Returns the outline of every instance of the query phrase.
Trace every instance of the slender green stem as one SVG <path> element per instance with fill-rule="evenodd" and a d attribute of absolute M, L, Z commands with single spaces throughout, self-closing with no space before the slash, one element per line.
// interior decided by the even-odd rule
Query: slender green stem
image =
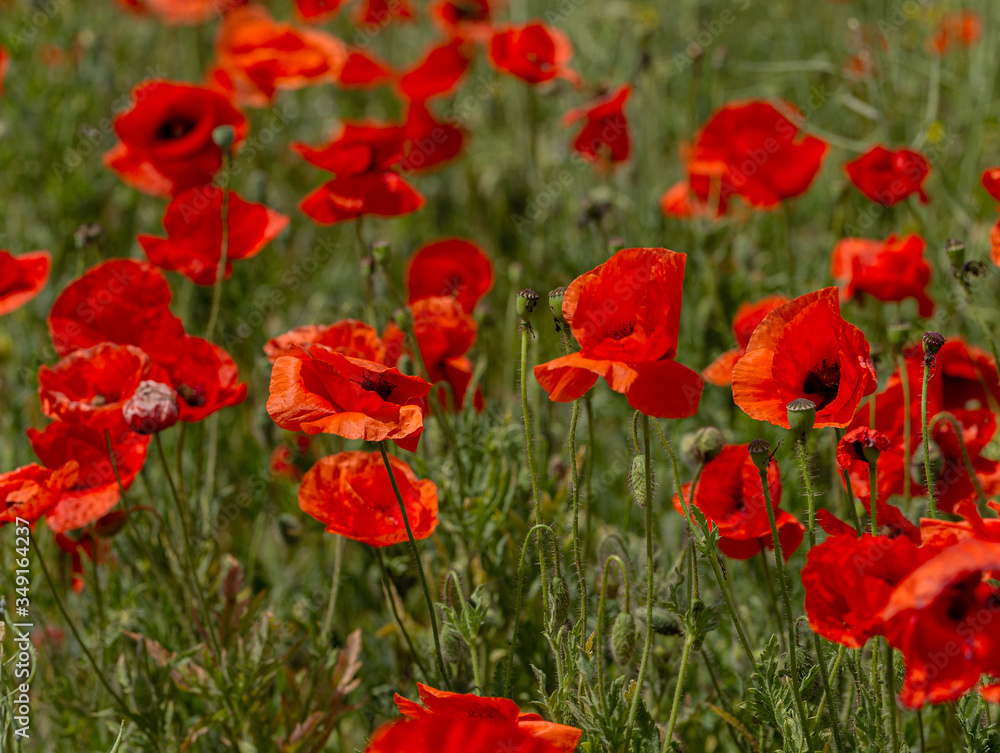
<path fill-rule="evenodd" d="M 895 684 L 893 651 L 887 640 L 884 644 L 885 654 L 885 681 L 887 693 L 887 710 L 889 719 L 890 733 L 893 751 L 899 751 L 899 743 L 896 719 Z"/>
<path fill-rule="evenodd" d="M 928 424 L 928 384 L 930 376 L 930 362 L 926 356 L 924 360 L 921 393 L 921 419 L 924 461 L 925 475 L 924 479 L 928 497 L 928 514 L 933 520 L 938 517 L 935 498 L 935 488 L 936 483 L 932 476 L 929 443 L 930 428 Z"/>
<path fill-rule="evenodd" d="M 919 753 L 925 753 L 926 747 L 922 717 L 922 713 L 920 708 L 916 708 L 916 714 L 917 720 Z"/>
<path fill-rule="evenodd" d="M 380 568 L 382 577 L 384 594 L 401 633 L 415 662 L 421 673 L 426 678 L 431 677 L 421 660 L 421 656 L 415 647 L 396 606 L 396 601 L 392 593 L 392 581 L 385 562 L 381 547 L 372 547 L 375 552 Z M 327 641 L 324 640 L 324 648 Z"/>
<path fill-rule="evenodd" d="M 768 558 L 767 549 L 763 538 L 760 539 L 761 553 L 760 560 L 764 575 L 764 580 L 770 604 L 773 614 L 777 615 L 781 615 L 781 607 L 774 586 L 774 577 L 771 570 Z M 782 645 L 787 637 L 782 630 L 778 630 L 779 641 Z"/>
<path fill-rule="evenodd" d="M 789 588 L 784 568 L 783 554 L 774 512 L 771 501 L 766 468 L 760 471 L 761 484 L 773 539 L 776 565 L 785 615 L 788 638 L 788 646 L 791 675 L 790 683 L 797 710 L 810 753 L 816 749 L 809 726 L 808 716 L 800 693 L 797 654 L 797 644 L 791 607 Z"/>
<path fill-rule="evenodd" d="M 811 475 L 809 471 L 805 437 L 804 436 L 795 441 L 796 449 L 795 456 L 807 499 L 807 531 L 810 548 L 816 545 L 815 528 L 815 501 L 812 486 Z"/>
<path fill-rule="evenodd" d="M 607 707 L 606 692 L 603 677 L 603 630 L 610 564 L 615 563 L 619 565 L 625 588 L 624 606 L 626 610 L 630 609 L 630 588 L 627 571 L 624 561 L 617 555 L 611 554 L 605 561 L 603 571 L 601 592 L 599 601 L 595 639 L 595 660 L 597 675 L 598 692 L 602 710 L 606 713 Z"/>
<path fill-rule="evenodd" d="M 869 462 L 869 478 L 870 500 L 870 531 L 873 536 L 877 536 L 877 499 L 878 495 L 877 482 L 877 463 L 873 462 Z"/>
<path fill-rule="evenodd" d="M 448 691 L 452 690 L 451 682 L 446 669 L 441 647 L 434 604 L 429 591 L 423 567 L 409 520 L 407 511 L 386 451 L 386 440 L 378 442 L 379 449 L 394 492 L 397 499 L 407 535 L 412 561 L 417 571 L 429 613 L 439 671 Z"/>
<path fill-rule="evenodd" d="M 211 308 L 208 323 L 206 327 L 205 339 L 211 341 L 214 333 L 221 305 L 222 288 L 228 261 L 228 243 L 229 237 L 228 216 L 230 185 L 229 167 L 230 159 L 229 152 L 224 150 L 222 171 L 224 178 L 223 192 L 221 212 L 222 234 L 219 262 L 216 271 L 216 277 L 214 283 Z"/>
<path fill-rule="evenodd" d="M 526 457 L 532 490 L 536 524 L 544 524 L 538 484 L 535 469 L 535 459 L 532 432 L 532 424 L 528 396 L 528 365 L 527 367 L 529 325 L 522 322 L 520 330 L 521 337 L 520 358 L 520 391 L 525 432 L 526 450 Z M 541 567 L 543 606 L 546 616 L 549 610 L 548 576 L 544 546 L 539 544 L 539 556 Z"/>
<path fill-rule="evenodd" d="M 596 446 L 593 410 L 589 391 L 583 399 L 585 411 L 587 415 L 587 421 L 588 443 L 586 451 L 585 480 L 585 495 L 586 501 L 585 506 L 586 520 L 584 550 L 585 554 L 589 554 L 593 518 L 591 514 L 592 498 L 592 485 L 593 469 L 595 461 L 595 450 Z"/>
<path fill-rule="evenodd" d="M 903 434 L 904 442 L 903 446 L 904 460 L 903 486 L 904 502 L 904 509 L 908 510 L 912 492 L 912 482 L 910 470 L 912 455 L 912 422 L 910 406 L 910 386 L 909 373 L 905 359 L 900 352 L 898 359 L 904 409 L 903 414 Z"/>
<path fill-rule="evenodd" d="M 580 621 L 584 629 L 581 632 L 582 649 L 585 645 L 586 641 L 586 622 L 589 611 L 589 598 L 585 573 L 583 563 L 583 544 L 580 534 L 580 506 L 581 500 L 580 475 L 577 460 L 577 447 L 576 436 L 582 398 L 574 401 L 569 434 L 569 458 L 571 471 L 572 489 L 573 537 L 573 548 L 574 564 L 578 578 L 578 586 L 580 602 Z M 564 351 L 568 354 L 570 350 L 569 337 L 564 327 L 563 338 Z"/>
<path fill-rule="evenodd" d="M 505 698 L 510 696 L 513 661 L 516 647 L 518 630 L 522 606 L 523 583 L 526 554 L 529 548 L 532 535 L 539 533 L 543 530 L 548 531 L 554 538 L 554 533 L 549 526 L 542 524 L 536 524 L 528 531 L 521 551 L 518 570 L 514 619 L 511 641 L 508 655 L 504 694 Z M 543 548 L 544 544 L 539 544 L 539 549 Z"/>
<path fill-rule="evenodd" d="M 817 634 L 813 633 L 814 646 L 824 687 L 824 698 L 829 699 L 830 705 L 830 715 L 835 743 L 838 751 L 845 753 L 847 749 L 841 736 L 839 713 L 836 696 L 835 696 L 825 656 L 822 649 L 822 640 Z"/>
<path fill-rule="evenodd" d="M 321 644 L 326 647 L 332 630 L 333 619 L 340 585 L 343 555 L 346 540 L 340 536 L 336 536 L 334 542 L 334 569 L 331 581 L 331 589 L 324 621 L 320 636 Z"/>
<path fill-rule="evenodd" d="M 654 588 L 653 547 L 654 519 L 654 504 L 652 488 L 652 475 L 650 441 L 650 422 L 648 416 L 643 415 L 643 445 L 646 523 L 647 591 L 646 596 L 647 606 L 645 638 L 642 657 L 629 711 L 625 740 L 627 745 L 632 733 L 639 704 L 652 645 Z"/>
<path fill-rule="evenodd" d="M 685 681 L 685 678 L 690 652 L 694 644 L 695 635 L 688 633 L 685 637 L 680 666 L 678 673 L 677 682 L 672 702 L 670 714 L 665 737 L 662 749 L 662 753 L 667 753 L 671 746 L 675 726 L 681 697 Z"/>

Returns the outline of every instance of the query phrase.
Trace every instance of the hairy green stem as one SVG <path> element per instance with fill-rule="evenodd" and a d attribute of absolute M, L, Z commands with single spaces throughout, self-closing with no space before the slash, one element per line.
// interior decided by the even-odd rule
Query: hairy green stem
<path fill-rule="evenodd" d="M 508 656 L 505 682 L 504 697 L 510 697 L 512 672 L 522 605 L 525 558 L 530 545 L 531 536 L 544 530 L 554 537 L 554 533 L 550 527 L 544 524 L 535 524 L 527 533 L 524 544 L 521 550 L 518 571 L 514 619 L 511 641 Z M 545 546 L 539 542 L 538 546 L 540 550 Z"/>
<path fill-rule="evenodd" d="M 921 389 L 921 419 L 924 461 L 925 475 L 924 479 L 928 497 L 928 513 L 930 518 L 934 519 L 938 517 L 935 498 L 935 488 L 936 483 L 931 474 L 931 463 L 929 447 L 929 440 L 930 428 L 928 424 L 928 384 L 930 376 L 930 362 L 925 355 Z"/>
<path fill-rule="evenodd" d="M 527 387 L 528 371 L 527 361 L 528 351 L 528 336 L 530 329 L 528 324 L 522 323 L 520 329 L 520 390 L 526 442 L 526 456 L 531 484 L 536 524 L 544 524 L 538 484 L 535 469 L 535 458 L 532 433 L 532 426 Z M 539 544 L 539 555 L 541 570 L 543 605 L 544 612 L 548 616 L 549 608 L 549 599 L 548 576 L 544 546 Z"/>

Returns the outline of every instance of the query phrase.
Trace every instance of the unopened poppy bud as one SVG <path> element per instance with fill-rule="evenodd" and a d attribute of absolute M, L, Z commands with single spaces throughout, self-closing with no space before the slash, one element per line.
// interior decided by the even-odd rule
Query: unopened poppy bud
<path fill-rule="evenodd" d="M 570 598 L 567 584 L 564 578 L 560 576 L 556 576 L 551 582 L 550 591 L 554 619 L 557 625 L 563 625 L 569 621 Z"/>
<path fill-rule="evenodd" d="M 725 443 L 725 437 L 719 429 L 710 426 L 698 429 L 693 435 L 693 441 L 690 448 L 690 456 L 699 464 L 706 463 L 716 458 L 723 450 Z"/>
<path fill-rule="evenodd" d="M 866 444 L 862 446 L 862 454 L 869 464 L 876 464 L 881 454 L 881 450 L 876 446 Z"/>
<path fill-rule="evenodd" d="M 464 652 L 464 641 L 461 635 L 457 629 L 451 625 L 447 625 L 442 629 L 441 640 L 441 644 L 442 656 L 447 663 L 459 662 Z"/>
<path fill-rule="evenodd" d="M 613 624 L 611 634 L 611 648 L 612 656 L 616 664 L 623 666 L 629 665 L 635 652 L 636 640 L 636 628 L 634 618 L 630 612 L 624 611 L 617 616 Z"/>
<path fill-rule="evenodd" d="M 558 330 L 558 328 L 567 324 L 562 309 L 563 302 L 566 290 L 565 286 L 561 286 L 549 292 L 548 297 L 549 306 Z"/>
<path fill-rule="evenodd" d="M 379 266 L 384 266 L 388 261 L 391 248 L 388 240 L 377 240 L 372 242 L 370 246 L 371 254 L 375 262 Z"/>
<path fill-rule="evenodd" d="M 933 363 L 934 359 L 947 340 L 940 333 L 934 332 L 925 332 L 922 338 L 925 354 L 924 358 L 926 363 Z"/>
<path fill-rule="evenodd" d="M 814 402 L 804 398 L 799 398 L 792 401 L 786 406 L 788 422 L 791 430 L 800 437 L 804 437 L 814 426 L 817 406 Z"/>
<path fill-rule="evenodd" d="M 636 504 L 641 508 L 645 508 L 647 502 L 646 495 L 646 469 L 643 455 L 636 454 L 633 458 L 629 476 L 629 485 Z"/>
<path fill-rule="evenodd" d="M 928 487 L 925 481 L 925 465 L 923 448 L 920 444 L 912 455 L 910 467 L 911 478 L 915 484 Z M 942 470 L 944 459 L 939 446 L 932 439 L 928 445 L 930 461 L 930 473 L 932 483 L 936 484 Z"/>
<path fill-rule="evenodd" d="M 212 138 L 214 143 L 222 150 L 224 154 L 229 154 L 235 140 L 235 129 L 230 125 L 221 125 L 214 128 L 212 132 Z"/>
<path fill-rule="evenodd" d="M 126 422 L 134 432 L 145 435 L 157 433 L 171 427 L 177 422 L 179 415 L 176 392 L 169 386 L 158 382 L 147 380 L 141 382 L 133 395 L 122 407 L 122 414 Z"/>
<path fill-rule="evenodd" d="M 408 330 L 412 323 L 412 315 L 408 308 L 401 308 L 394 311 L 392 315 L 393 322 L 404 332 Z"/>
<path fill-rule="evenodd" d="M 965 262 L 965 245 L 963 241 L 956 239 L 948 239 L 945 244 L 945 250 L 953 271 L 957 274 L 962 270 Z"/>
<path fill-rule="evenodd" d="M 766 473 L 768 467 L 770 462 L 770 446 L 767 441 L 758 438 L 750 442 L 747 449 L 754 464 L 762 473 Z"/>
<path fill-rule="evenodd" d="M 676 636 L 681 634 L 681 628 L 677 620 L 669 613 L 663 610 L 654 609 L 652 623 L 652 628 L 657 634 L 667 636 Z"/>
<path fill-rule="evenodd" d="M 539 293 L 529 288 L 521 289 L 517 294 L 517 312 L 523 323 L 528 323 L 540 299 Z"/>

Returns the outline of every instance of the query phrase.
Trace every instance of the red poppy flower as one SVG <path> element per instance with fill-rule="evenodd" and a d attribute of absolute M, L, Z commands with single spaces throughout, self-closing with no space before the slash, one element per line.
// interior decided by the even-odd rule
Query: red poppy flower
<path fill-rule="evenodd" d="M 75 460 L 69 460 L 64 464 L 52 470 L 35 464 L 25 466 L 0 474 L 0 526 L 21 519 L 33 524 L 46 514 L 58 503 L 63 492 L 76 484 L 80 467 Z"/>
<path fill-rule="evenodd" d="M 371 361 L 392 367 L 397 362 L 399 354 L 398 349 L 389 352 L 376 330 L 365 323 L 357 320 L 347 319 L 328 325 L 306 325 L 295 328 L 269 341 L 264 345 L 263 350 L 272 364 L 281 356 L 288 354 L 293 345 L 308 349 L 312 345 L 319 345 L 353 358 Z"/>
<path fill-rule="evenodd" d="M 249 0 L 118 0 L 130 10 L 142 14 L 151 13 L 161 23 L 168 26 L 185 25 L 199 25 L 217 18 L 245 4 Z"/>
<path fill-rule="evenodd" d="M 217 126 L 228 125 L 233 126 L 237 145 L 245 136 L 248 128 L 245 118 L 223 95 L 204 87 L 159 80 L 139 84 L 132 92 L 133 105 L 114 119 L 114 128 L 120 142 L 104 155 L 104 163 L 130 185 L 151 195 L 170 196 L 189 188 L 209 183 L 222 164 L 222 154 L 211 135 Z"/>
<path fill-rule="evenodd" d="M 10 57 L 9 52 L 4 47 L 0 46 L 0 94 L 2 94 L 4 90 L 4 81 L 9 67 Z"/>
<path fill-rule="evenodd" d="M 995 411 L 1000 410 L 1000 379 L 992 358 L 979 348 L 968 345 L 959 338 L 949 338 L 936 356 L 937 375 L 941 383 L 941 409 L 955 413 L 964 410 L 974 410 L 985 407 L 990 407 Z"/>
<path fill-rule="evenodd" d="M 912 571 L 894 590 L 880 616 L 884 621 L 892 621 L 886 636 L 890 644 L 901 651 L 906 661 L 906 675 L 899 699 L 907 706 L 917 709 L 927 703 L 939 703 L 955 700 L 975 685 L 983 674 L 1000 674 L 1000 634 L 988 624 L 995 616 L 996 605 L 1000 600 L 1000 589 L 988 582 L 1000 569 L 1000 544 L 970 538 L 944 550 Z"/>
<path fill-rule="evenodd" d="M 98 429 L 118 423 L 121 419 L 122 406 L 134 393 L 151 368 L 149 357 L 135 346 L 102 343 L 95 346 L 75 351 L 64 357 L 52 367 L 42 365 L 38 372 L 39 390 L 42 412 L 51 418 L 85 424 Z"/>
<path fill-rule="evenodd" d="M 95 562 L 95 552 L 98 559 L 102 562 L 106 562 L 111 556 L 111 541 L 104 540 L 88 532 L 75 538 L 57 532 L 53 538 L 60 550 L 70 556 L 71 589 L 76 593 L 82 593 L 85 587 L 85 572 L 83 566 L 83 557 Z"/>
<path fill-rule="evenodd" d="M 689 181 L 683 180 L 674 184 L 661 195 L 659 205 L 662 213 L 666 216 L 678 219 L 690 219 L 696 217 L 710 217 L 714 214 L 707 204 L 697 197 L 691 188 Z"/>
<path fill-rule="evenodd" d="M 450 122 L 439 121 L 423 102 L 410 102 L 407 107 L 406 121 L 402 124 L 406 140 L 405 155 L 399 166 L 404 171 L 421 171 L 430 169 L 459 156 L 464 146 L 465 132 L 462 128 Z"/>
<path fill-rule="evenodd" d="M 862 398 L 876 391 L 877 380 L 868 345 L 862 332 L 845 321 L 840 314 L 839 295 L 837 288 L 826 288 L 797 298 L 771 312 L 755 330 L 744 355 L 733 369 L 733 392 L 735 403 L 751 417 L 788 429 L 787 404 L 795 399 L 804 398 L 817 404 L 816 427 L 847 426 L 854 417 Z"/>
<path fill-rule="evenodd" d="M 429 11 L 433 20 L 447 35 L 471 39 L 478 42 L 487 42 L 492 34 L 492 14 L 497 0 L 438 0 L 430 6 Z"/>
<path fill-rule="evenodd" d="M 573 55 L 573 49 L 568 37 L 560 30 L 535 20 L 523 26 L 508 26 L 496 29 L 490 41 L 488 54 L 491 64 L 501 72 L 515 76 L 531 84 L 538 84 L 562 77 L 574 83 L 579 83 L 579 75 L 566 66 Z"/>
<path fill-rule="evenodd" d="M 884 634 L 887 629 L 880 614 L 888 602 L 893 589 L 920 564 L 919 546 L 905 536 L 891 537 L 866 534 L 859 538 L 854 530 L 849 529 L 843 533 L 832 535 L 809 551 L 801 576 L 805 594 L 805 610 L 812 630 L 828 640 L 852 648 L 861 648 L 872 636 Z"/>
<path fill-rule="evenodd" d="M 177 271 L 199 285 L 213 285 L 216 280 L 223 242 L 222 211 L 224 191 L 214 185 L 189 190 L 175 197 L 167 207 L 163 220 L 168 238 L 139 234 L 138 239 L 151 263 L 163 269 Z M 287 226 L 289 218 L 260 204 L 248 202 L 231 190 L 228 195 L 228 215 L 227 258 L 224 277 L 228 277 L 232 271 L 232 261 L 249 258 L 257 254 Z"/>
<path fill-rule="evenodd" d="M 831 274 L 842 286 L 845 300 L 850 300 L 857 293 L 865 293 L 881 301 L 898 302 L 908 298 L 917 299 L 920 317 L 930 317 L 934 310 L 934 303 L 927 294 L 926 289 L 930 281 L 931 269 L 924 256 L 925 242 L 919 235 L 909 235 L 901 239 L 894 235 L 882 241 L 859 238 L 845 238 L 838 241 L 833 251 L 831 263 Z"/>
<path fill-rule="evenodd" d="M 1000 220 L 992 227 L 990 234 L 991 252 L 990 256 L 992 261 L 996 266 L 1000 267 Z"/>
<path fill-rule="evenodd" d="M 437 394 L 442 406 L 452 406 L 454 410 L 461 410 L 472 375 L 472 364 L 465 355 L 475 342 L 477 328 L 475 322 L 463 309 L 457 299 L 449 296 L 440 296 L 421 299 L 410 304 L 413 320 L 414 334 L 431 383 L 448 382 L 454 399 L 449 398 L 443 389 Z"/>
<path fill-rule="evenodd" d="M 574 280 L 566 290 L 562 309 L 565 318 L 581 347 L 580 351 L 537 366 L 533 369 L 536 379 L 554 402 L 569 402 L 583 396 L 602 375 L 614 391 L 625 394 L 630 406 L 648 415 L 665 418 L 686 418 L 696 413 L 704 383 L 698 374 L 673 360 L 677 347 L 685 260 L 685 255 L 665 249 L 633 248 L 619 251 L 606 262 Z"/>
<path fill-rule="evenodd" d="M 290 24 L 275 22 L 265 8 L 258 6 L 248 6 L 228 14 L 219 28 L 215 44 L 218 63 L 236 82 L 236 91 L 246 87 L 259 92 L 270 102 L 277 89 L 292 90 L 337 80 L 347 58 L 346 46 L 334 36 L 315 29 L 298 29 Z"/>
<path fill-rule="evenodd" d="M 272 419 L 282 428 L 309 434 L 332 433 L 346 438 L 373 441 L 393 440 L 404 449 L 414 452 L 423 428 L 422 405 L 432 385 L 420 378 L 403 374 L 396 369 L 370 361 L 348 357 L 323 347 L 303 348 L 295 346 L 275 361 L 272 372 L 267 410 Z"/>
<path fill-rule="evenodd" d="M 939 55 L 944 55 L 956 46 L 967 48 L 972 46 L 982 38 L 982 20 L 979 12 L 969 9 L 964 9 L 958 12 L 948 13 L 943 16 L 934 32 L 927 42 L 927 48 L 929 52 Z"/>
<path fill-rule="evenodd" d="M 470 58 L 464 39 L 454 38 L 430 48 L 423 58 L 413 67 L 402 72 L 397 85 L 401 97 L 410 101 L 423 102 L 434 97 L 450 95 L 457 89 L 470 64 Z"/>
<path fill-rule="evenodd" d="M 42 432 L 29 427 L 27 434 L 33 450 L 46 467 L 56 469 L 73 460 L 79 464 L 79 473 L 76 482 L 62 494 L 59 502 L 46 513 L 46 521 L 50 529 L 57 533 L 79 528 L 99 519 L 115 506 L 121 495 L 115 472 L 116 467 L 124 489 L 128 489 L 144 464 L 150 437 L 133 433 L 121 419 L 115 427 L 94 429 L 81 424 L 59 421 L 50 423 Z M 115 462 L 109 457 L 108 436 Z"/>
<path fill-rule="evenodd" d="M 349 0 L 295 0 L 295 10 L 298 17 L 306 22 L 317 23 L 333 18 Z"/>
<path fill-rule="evenodd" d="M 47 251 L 35 251 L 15 256 L 4 250 L 0 250 L 0 316 L 7 314 L 19 308 L 36 296 L 48 281 L 51 267 L 51 257 Z"/>
<path fill-rule="evenodd" d="M 297 482 L 301 481 L 303 475 L 295 463 L 295 457 L 292 452 L 286 445 L 282 444 L 274 448 L 270 454 L 268 467 L 271 474 L 276 477 L 281 478 L 285 478 Z"/>
<path fill-rule="evenodd" d="M 994 198 L 1000 202 L 1000 167 L 994 167 L 984 171 L 981 177 L 981 181 L 983 186 L 990 194 Z"/>
<path fill-rule="evenodd" d="M 746 445 L 726 445 L 717 457 L 704 465 L 693 500 L 691 496 L 691 484 L 685 484 L 682 489 L 687 505 L 694 504 L 706 518 L 712 528 L 717 528 L 720 535 L 719 548 L 722 553 L 734 559 L 748 559 L 766 548 L 774 549 L 773 538 L 758 469 L 752 461 Z M 768 485 L 784 559 L 788 560 L 803 540 L 804 526 L 789 513 L 779 509 L 782 489 L 777 463 L 772 460 L 768 468 Z M 685 511 L 679 496 L 673 498 L 674 508 L 683 515 Z"/>
<path fill-rule="evenodd" d="M 298 494 L 300 508 L 327 526 L 326 531 L 378 548 L 406 542 L 408 537 L 392 485 L 380 454 L 360 451 L 342 453 L 322 458 L 304 476 Z M 404 502 L 414 538 L 418 540 L 428 538 L 437 527 L 438 498 L 436 485 L 431 480 L 420 480 L 405 462 L 390 454 L 389 459 L 397 485 Z"/>
<path fill-rule="evenodd" d="M 387 83 L 393 79 L 394 74 L 390 66 L 385 62 L 363 50 L 355 48 L 348 48 L 347 57 L 339 77 L 338 83 L 341 88 L 373 88 Z"/>
<path fill-rule="evenodd" d="M 406 284 L 409 304 L 425 298 L 441 296 L 453 296 L 464 311 L 471 312 L 482 298 L 493 287 L 494 273 L 492 262 L 486 252 L 471 241 L 459 238 L 447 238 L 423 244 L 409 259 L 406 268 Z"/>
<path fill-rule="evenodd" d="M 570 110 L 562 118 L 562 125 L 566 126 L 584 120 L 584 126 L 573 142 L 573 149 L 586 158 L 592 160 L 601 160 L 613 164 L 626 161 L 630 154 L 630 140 L 628 123 L 624 113 L 624 106 L 632 91 L 631 86 L 626 84 L 583 107 Z"/>
<path fill-rule="evenodd" d="M 824 141 L 812 136 L 798 138 L 799 126 L 805 119 L 789 103 L 781 103 L 781 110 L 763 99 L 728 103 L 714 113 L 699 133 L 686 161 L 691 189 L 700 201 L 717 208 L 719 216 L 726 211 L 730 199 L 737 194 L 755 208 L 769 208 L 805 192 L 818 174 L 828 147 Z"/>
<path fill-rule="evenodd" d="M 396 216 L 417 210 L 424 205 L 424 198 L 397 173 L 391 170 L 402 158 L 406 137 L 401 127 L 346 123 L 337 137 L 322 147 L 316 148 L 298 143 L 292 145 L 293 150 L 312 164 L 336 174 L 336 178 L 316 190 L 304 199 L 300 205 L 302 211 L 320 224 L 332 224 L 370 214 L 385 216 Z"/>
<path fill-rule="evenodd" d="M 893 206 L 914 193 L 918 194 L 921 203 L 929 203 L 929 198 L 922 187 L 930 171 L 930 166 L 922 154 L 906 149 L 890 150 L 880 145 L 876 145 L 862 156 L 844 165 L 845 171 L 854 185 L 870 200 L 886 206 Z"/>
<path fill-rule="evenodd" d="M 436 689 L 418 682 L 417 686 L 421 704 L 411 701 L 397 693 L 394 698 L 400 713 L 413 719 L 442 718 L 461 720 L 479 721 L 518 728 L 532 736 L 553 744 L 555 750 L 574 753 L 583 731 L 571 726 L 543 721 L 538 714 L 521 712 L 516 703 L 507 698 L 487 697 L 470 694 L 460 694 Z"/>
<path fill-rule="evenodd" d="M 247 385 L 239 381 L 239 370 L 232 358 L 223 348 L 200 337 L 186 335 L 173 344 L 171 351 L 154 359 L 155 366 L 162 369 L 167 378 L 163 381 L 173 388 L 178 396 L 179 421 L 198 422 L 222 408 L 239 404 L 246 398 Z"/>
<path fill-rule="evenodd" d="M 519 753 L 565 753 L 565 749 L 516 726 L 475 719 L 462 718 L 454 719 L 435 715 L 417 720 L 400 720 L 383 725 L 373 733 L 365 753 L 496 753 L 500 751 L 515 751 Z"/>
<path fill-rule="evenodd" d="M 359 26 L 369 26 L 374 25 L 383 28 L 394 20 L 405 22 L 411 20 L 415 17 L 415 12 L 409 0 L 365 0 L 362 4 L 358 6 L 354 22 Z"/>
<path fill-rule="evenodd" d="M 129 259 L 110 259 L 93 267 L 65 288 L 54 303 L 49 315 L 49 329 L 57 354 L 64 356 L 79 348 L 88 348 L 103 342 L 135 345 L 155 359 L 184 335 L 183 325 L 169 310 L 171 295 L 169 285 L 161 272 L 150 265 Z"/>
<path fill-rule="evenodd" d="M 706 382 L 718 386 L 729 386 L 732 382 L 732 373 L 735 365 L 745 353 L 752 335 L 757 327 L 770 312 L 788 302 L 784 296 L 777 295 L 764 298 L 752 303 L 744 303 L 739 306 L 733 321 L 733 330 L 738 347 L 725 352 L 719 356 L 708 366 L 701 373 Z"/>
<path fill-rule="evenodd" d="M 938 422 L 932 430 L 931 438 L 940 451 L 942 464 L 935 486 L 935 501 L 940 510 L 965 517 L 978 516 L 975 505 L 977 491 L 964 462 L 958 437 L 950 423 Z M 1000 463 L 981 454 L 997 432 L 997 419 L 991 410 L 985 409 L 959 411 L 956 415 L 973 470 L 985 495 L 991 496 L 1000 492 Z M 925 486 L 914 483 L 913 494 L 926 495 Z"/>

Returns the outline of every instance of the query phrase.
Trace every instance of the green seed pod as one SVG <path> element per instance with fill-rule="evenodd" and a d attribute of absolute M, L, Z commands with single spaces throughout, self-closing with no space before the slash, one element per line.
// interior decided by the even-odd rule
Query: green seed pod
<path fill-rule="evenodd" d="M 531 317 L 540 299 L 539 293 L 529 288 L 521 289 L 517 294 L 517 312 L 522 321 L 526 323 L 530 322 Z"/>
<path fill-rule="evenodd" d="M 934 332 L 925 332 L 922 337 L 925 354 L 924 358 L 926 363 L 932 364 L 936 356 L 947 340 L 940 333 Z"/>
<path fill-rule="evenodd" d="M 558 331 L 561 331 L 562 327 L 567 325 L 567 323 L 562 310 L 562 306 L 566 289 L 565 287 L 559 287 L 549 292 L 548 297 L 549 307 L 552 314 Z"/>
<path fill-rule="evenodd" d="M 791 430 L 799 437 L 803 437 L 812 429 L 815 422 L 816 412 L 817 407 L 814 402 L 804 398 L 799 398 L 792 401 L 786 406 L 787 414 L 787 418 Z"/>
<path fill-rule="evenodd" d="M 642 455 L 637 454 L 633 457 L 629 477 L 629 484 L 634 501 L 640 507 L 644 509 L 647 503 L 646 494 L 646 471 L 644 459 Z"/>
<path fill-rule="evenodd" d="M 552 581 L 550 585 L 550 596 L 552 604 L 553 614 L 556 624 L 563 625 L 569 621 L 570 607 L 570 601 L 568 587 L 564 578 L 560 576 L 556 576 Z"/>
<path fill-rule="evenodd" d="M 716 458 L 722 451 L 725 445 L 725 438 L 720 430 L 711 426 L 699 428 L 693 435 L 693 443 L 691 449 L 691 456 L 699 464 L 708 462 Z"/>
<path fill-rule="evenodd" d="M 965 263 L 965 253 L 966 249 L 963 241 L 956 239 L 948 239 L 944 247 L 953 271 L 957 273 L 960 273 Z"/>
<path fill-rule="evenodd" d="M 384 267 L 389 258 L 391 248 L 388 240 L 374 240 L 370 246 L 371 254 L 377 265 Z"/>
<path fill-rule="evenodd" d="M 635 652 L 636 642 L 636 628 L 634 618 L 630 612 L 620 612 L 613 624 L 611 634 L 611 651 L 615 663 L 623 667 L 629 665 Z"/>
<path fill-rule="evenodd" d="M 212 138 L 215 144 L 222 150 L 224 154 L 228 154 L 233 146 L 235 139 L 235 131 L 232 125 L 220 125 L 213 129 L 212 134 Z"/>
<path fill-rule="evenodd" d="M 747 449 L 753 462 L 760 472 L 766 472 L 770 461 L 770 446 L 767 441 L 758 438 L 750 442 Z"/>
<path fill-rule="evenodd" d="M 458 630 L 453 625 L 445 625 L 441 633 L 441 645 L 442 655 L 445 661 L 451 663 L 459 661 L 464 652 L 464 641 Z"/>

